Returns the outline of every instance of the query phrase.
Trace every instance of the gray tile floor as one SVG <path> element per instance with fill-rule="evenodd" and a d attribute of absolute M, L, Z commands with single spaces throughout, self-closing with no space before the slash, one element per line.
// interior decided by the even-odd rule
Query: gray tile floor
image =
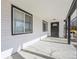
<path fill-rule="evenodd" d="M 19 52 L 16 53 L 11 56 L 10 56 L 6 59 L 76 59 L 76 48 L 72 45 L 64 44 L 60 44 L 63 42 L 64 43 L 68 43 L 66 41 L 68 40 L 61 38 L 63 39 L 59 38 L 55 38 L 47 37 L 49 38 L 45 38 L 45 39 L 38 42 L 32 45 L 25 49 L 23 49 Z M 55 44 L 55 42 L 56 42 L 56 43 Z M 60 43 L 57 43 L 58 42 Z"/>

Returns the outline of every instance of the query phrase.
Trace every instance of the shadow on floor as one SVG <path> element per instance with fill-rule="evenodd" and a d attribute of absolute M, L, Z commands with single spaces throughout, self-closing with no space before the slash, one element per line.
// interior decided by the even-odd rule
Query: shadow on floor
<path fill-rule="evenodd" d="M 74 47 L 77 48 L 77 44 L 73 44 Z"/>
<path fill-rule="evenodd" d="M 12 58 L 13 59 L 26 59 L 17 52 L 11 56 Z"/>
<path fill-rule="evenodd" d="M 39 56 L 40 57 L 42 57 L 46 59 L 56 59 L 49 56 L 44 55 L 39 53 L 34 52 L 22 49 L 22 51 L 26 52 L 27 53 L 28 53 Z"/>

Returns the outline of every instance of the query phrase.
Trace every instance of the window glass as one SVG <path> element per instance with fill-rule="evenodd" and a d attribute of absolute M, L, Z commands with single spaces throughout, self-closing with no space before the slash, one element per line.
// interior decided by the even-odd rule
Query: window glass
<path fill-rule="evenodd" d="M 48 22 L 44 21 L 43 22 L 43 32 L 48 31 Z"/>
<path fill-rule="evenodd" d="M 32 14 L 30 14 L 27 12 L 23 11 L 23 10 L 18 8 L 18 7 L 13 6 L 12 9 L 12 15 L 13 13 L 12 18 L 12 34 L 18 34 L 27 33 L 31 33 L 33 28 L 32 29 L 33 25 L 32 22 L 33 22 L 32 18 Z"/>
<path fill-rule="evenodd" d="M 14 14 L 13 12 L 14 18 L 13 16 L 14 20 L 13 18 L 14 29 L 14 33 L 24 33 L 24 13 L 23 13 L 20 11 L 14 8 L 13 9 Z"/>
<path fill-rule="evenodd" d="M 32 32 L 32 17 L 28 15 L 25 15 L 25 32 Z"/>

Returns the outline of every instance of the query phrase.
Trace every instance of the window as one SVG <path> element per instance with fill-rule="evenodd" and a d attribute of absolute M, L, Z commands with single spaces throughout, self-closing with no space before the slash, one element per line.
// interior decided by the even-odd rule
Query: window
<path fill-rule="evenodd" d="M 33 27 L 32 29 L 33 25 L 32 27 L 33 23 L 33 18 L 32 14 L 29 13 L 13 5 L 12 6 L 12 34 L 21 34 L 28 33 L 32 33 Z"/>
<path fill-rule="evenodd" d="M 49 31 L 48 30 L 48 22 L 47 22 L 43 20 L 43 32 Z"/>

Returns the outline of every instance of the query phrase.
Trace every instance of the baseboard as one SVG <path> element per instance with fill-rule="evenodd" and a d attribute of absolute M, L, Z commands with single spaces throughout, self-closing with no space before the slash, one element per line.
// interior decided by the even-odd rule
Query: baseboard
<path fill-rule="evenodd" d="M 1 59 L 4 59 L 11 55 L 12 55 L 13 48 L 11 48 L 2 52 L 1 53 Z"/>
<path fill-rule="evenodd" d="M 47 35 L 45 35 L 41 37 L 41 40 L 47 37 Z"/>
<path fill-rule="evenodd" d="M 29 42 L 24 43 L 23 45 L 23 49 L 27 48 L 27 47 L 32 45 L 37 42 L 40 41 L 40 38 L 36 38 L 38 39 L 35 39 Z"/>
<path fill-rule="evenodd" d="M 15 52 L 18 52 L 22 49 L 28 48 L 27 47 L 32 45 L 37 42 L 41 40 L 39 39 L 43 39 L 47 37 L 47 35 L 43 35 L 45 36 L 42 36 L 38 38 L 34 39 L 31 41 L 24 43 L 22 48 L 17 48 L 19 49 Z M 13 48 L 11 48 L 2 52 L 1 53 L 1 59 L 3 59 L 7 58 L 7 57 L 12 55 L 13 54 L 12 50 L 13 52 Z"/>
<path fill-rule="evenodd" d="M 33 40 L 29 42 L 24 43 L 23 45 L 23 49 L 28 48 L 26 47 L 30 46 L 39 41 L 42 39 L 46 38 L 47 36 L 48 35 L 43 35 L 45 36 L 42 36 Z"/>

